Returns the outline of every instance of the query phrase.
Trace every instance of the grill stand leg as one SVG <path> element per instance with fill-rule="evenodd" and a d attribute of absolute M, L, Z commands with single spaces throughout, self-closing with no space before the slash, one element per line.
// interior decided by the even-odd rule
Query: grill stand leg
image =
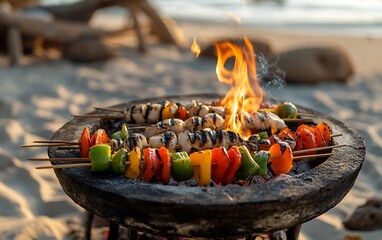
<path fill-rule="evenodd" d="M 93 213 L 89 211 L 88 210 L 86 215 L 85 230 L 85 239 L 87 240 L 91 240 L 91 234 L 92 224 L 94 217 L 94 213 Z"/>
<path fill-rule="evenodd" d="M 301 224 L 290 228 L 289 229 L 281 230 L 269 233 L 269 238 L 272 240 L 298 240 L 299 235 L 301 227 Z M 244 239 L 247 240 L 253 240 L 258 239 L 259 235 L 255 234 L 254 235 L 248 236 Z"/>
<path fill-rule="evenodd" d="M 288 240 L 298 240 L 299 235 L 301 228 L 301 224 L 297 225 L 293 227 L 286 230 L 286 235 Z"/>
<path fill-rule="evenodd" d="M 117 240 L 119 236 L 119 223 L 112 221 L 110 221 L 109 229 L 109 233 L 108 240 Z"/>
<path fill-rule="evenodd" d="M 137 240 L 138 238 L 137 230 L 130 228 L 128 228 L 128 232 L 126 233 L 128 233 L 127 240 Z"/>

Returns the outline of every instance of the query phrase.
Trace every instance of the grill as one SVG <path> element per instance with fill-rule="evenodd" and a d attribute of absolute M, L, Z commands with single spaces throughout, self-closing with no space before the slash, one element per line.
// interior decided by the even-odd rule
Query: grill
<path fill-rule="evenodd" d="M 295 239 L 300 225 L 324 213 L 339 203 L 352 187 L 362 165 L 365 155 L 365 145 L 363 140 L 355 130 L 338 120 L 311 109 L 298 106 L 300 112 L 312 113 L 317 115 L 317 122 L 324 121 L 332 125 L 335 133 L 342 133 L 341 137 L 335 138 L 334 144 L 346 144 L 350 146 L 331 150 L 335 154 L 327 158 L 315 160 L 312 164 L 310 170 L 287 179 L 275 182 L 246 186 L 202 187 L 171 186 L 133 181 L 123 177 L 110 174 L 93 174 L 87 168 L 65 169 L 58 169 L 54 171 L 64 191 L 74 202 L 91 212 L 122 226 L 132 229 L 162 236 L 175 237 L 222 238 L 247 236 L 256 233 L 267 233 L 290 228 L 289 239 Z M 94 130 L 100 127 L 100 120 L 75 118 L 67 123 L 55 133 L 52 140 L 59 140 L 76 141 L 84 126 Z M 169 101 L 184 101 L 195 99 L 202 101 L 211 101 L 218 100 L 221 96 L 214 94 L 203 94 L 201 95 L 173 96 L 139 100 L 113 106 L 113 108 L 124 108 L 131 104 Z M 79 157 L 76 150 L 64 151 L 51 147 L 47 150 L 49 157 Z M 109 131 L 121 122 L 114 121 L 107 124 Z M 95 111 L 91 113 L 100 113 L 100 111 Z"/>

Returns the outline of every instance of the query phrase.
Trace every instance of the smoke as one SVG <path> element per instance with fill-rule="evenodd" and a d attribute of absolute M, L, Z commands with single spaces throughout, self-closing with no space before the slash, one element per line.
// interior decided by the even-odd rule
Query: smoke
<path fill-rule="evenodd" d="M 256 65 L 258 81 L 263 89 L 268 95 L 268 91 L 275 88 L 279 89 L 283 88 L 286 84 L 285 75 L 286 75 L 284 71 L 277 67 L 275 63 L 268 63 L 268 61 L 264 55 L 260 53 L 256 55 Z"/>

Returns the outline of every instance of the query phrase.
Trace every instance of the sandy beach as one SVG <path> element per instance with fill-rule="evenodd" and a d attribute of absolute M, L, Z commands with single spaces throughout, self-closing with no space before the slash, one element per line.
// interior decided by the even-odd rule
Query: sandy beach
<path fill-rule="evenodd" d="M 22 58 L 22 66 L 10 68 L 6 64 L 5 55 L 1 56 L 0 81 L 0 143 L 0 239 L 74 239 L 81 235 L 84 210 L 75 204 L 63 191 L 53 171 L 38 171 L 33 167 L 44 164 L 27 161 L 28 157 L 47 157 L 46 149 L 23 149 L 19 146 L 30 143 L 34 140 L 50 139 L 56 130 L 72 118 L 71 114 L 80 114 L 92 111 L 94 107 L 104 107 L 134 99 L 158 96 L 215 92 L 223 94 L 227 92 L 228 86 L 218 82 L 215 72 L 215 60 L 196 57 L 188 50 L 182 50 L 153 41 L 149 42 L 147 54 L 140 54 L 135 49 L 135 36 L 127 35 L 108 41 L 114 46 L 118 56 L 102 63 L 78 64 L 56 57 L 56 52 L 51 52 L 44 56 Z M 340 204 L 321 216 L 303 225 L 300 239 L 310 240 L 321 239 L 341 240 L 346 236 L 360 236 L 364 239 L 382 239 L 382 231 L 358 232 L 345 230 L 341 222 L 358 206 L 363 204 L 369 197 L 382 197 L 382 164 L 380 157 L 382 150 L 382 108 L 380 104 L 382 100 L 382 70 L 380 66 L 382 59 L 382 39 L 371 37 L 356 37 L 337 35 L 325 35 L 312 32 L 295 32 L 244 27 L 177 23 L 189 43 L 194 36 L 206 42 L 227 36 L 241 37 L 245 35 L 249 37 L 263 39 L 271 44 L 277 52 L 301 46 L 340 46 L 350 55 L 355 67 L 355 73 L 347 84 L 331 83 L 308 85 L 296 85 L 288 84 L 282 89 L 276 89 L 269 91 L 272 96 L 304 105 L 335 117 L 358 129 L 366 142 L 367 148 L 366 160 L 353 188 Z M 102 240 L 102 235 L 94 238 Z"/>

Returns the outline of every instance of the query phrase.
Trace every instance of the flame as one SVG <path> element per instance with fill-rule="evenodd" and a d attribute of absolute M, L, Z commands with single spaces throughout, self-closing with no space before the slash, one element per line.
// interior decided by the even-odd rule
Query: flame
<path fill-rule="evenodd" d="M 235 131 L 245 137 L 249 136 L 251 133 L 249 129 L 245 128 L 243 121 L 240 118 L 240 113 L 245 112 L 253 112 L 258 110 L 263 99 L 263 91 L 257 79 L 255 55 L 253 47 L 248 39 L 244 37 L 244 46 L 239 46 L 233 43 L 227 42 L 221 42 L 215 44 L 218 60 L 217 59 L 216 71 L 219 81 L 228 84 L 232 86 L 220 103 L 224 107 L 228 109 L 228 114 L 226 117 L 226 128 Z M 225 69 L 226 60 L 234 58 L 234 65 L 232 70 Z"/>
<path fill-rule="evenodd" d="M 200 55 L 201 51 L 201 49 L 199 45 L 197 44 L 195 36 L 193 42 L 193 43 L 191 47 L 191 51 L 196 54 L 196 58 L 197 57 Z"/>

